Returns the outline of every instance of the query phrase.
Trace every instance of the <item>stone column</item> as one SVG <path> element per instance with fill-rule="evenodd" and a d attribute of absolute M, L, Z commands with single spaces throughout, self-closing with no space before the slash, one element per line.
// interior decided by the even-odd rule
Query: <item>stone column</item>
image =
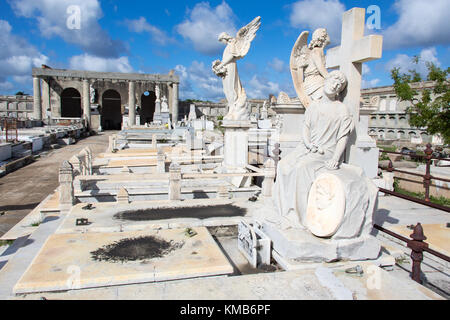
<path fill-rule="evenodd" d="M 271 197 L 272 195 L 272 190 L 276 173 L 275 170 L 275 162 L 272 158 L 268 158 L 264 164 L 264 179 L 262 183 L 262 195 L 265 197 Z"/>
<path fill-rule="evenodd" d="M 42 120 L 42 110 L 41 97 L 41 93 L 40 78 L 38 77 L 34 77 L 33 80 L 33 94 L 34 98 L 33 119 L 36 120 Z"/>
<path fill-rule="evenodd" d="M 91 123 L 91 115 L 90 96 L 90 85 L 88 80 L 84 78 L 83 83 L 83 91 L 82 95 L 83 99 L 83 112 L 84 116 L 83 116 L 86 121 L 87 126 L 90 127 Z"/>
<path fill-rule="evenodd" d="M 178 115 L 179 91 L 179 87 L 178 83 L 173 83 L 173 88 L 172 92 L 173 96 L 172 99 L 173 103 L 172 112 L 172 120 L 174 124 L 174 128 L 175 127 L 178 121 Z"/>
<path fill-rule="evenodd" d="M 47 111 L 49 111 L 51 115 L 51 109 L 50 90 L 49 79 L 47 78 L 43 80 L 42 85 L 42 118 L 44 119 L 48 119 L 47 115 Z"/>
<path fill-rule="evenodd" d="M 237 170 L 242 170 L 247 171 L 246 167 L 248 164 L 248 132 L 251 125 L 249 121 L 224 121 L 222 126 L 225 128 L 224 145 L 224 165 L 232 171 Z"/>
<path fill-rule="evenodd" d="M 180 165 L 176 162 L 172 162 L 169 169 L 169 200 L 181 200 L 181 169 Z"/>
<path fill-rule="evenodd" d="M 162 148 L 158 148 L 157 157 L 157 164 L 156 168 L 157 173 L 165 173 L 165 156 L 164 152 Z"/>
<path fill-rule="evenodd" d="M 157 148 L 157 136 L 158 135 L 154 134 L 152 136 L 152 148 L 155 149 Z"/>
<path fill-rule="evenodd" d="M 61 166 L 59 170 L 59 181 L 60 185 L 59 190 L 59 206 L 65 208 L 69 208 L 73 205 L 75 201 L 74 192 L 73 182 L 74 178 L 73 169 L 72 165 L 67 161 L 64 161 Z"/>
<path fill-rule="evenodd" d="M 224 173 L 248 173 L 247 167 L 248 163 L 248 133 L 251 126 L 250 121 L 242 120 L 244 121 L 223 121 L 222 125 L 225 129 L 224 140 L 224 156 L 223 169 Z M 251 182 L 251 178 L 244 176 L 239 177 L 231 177 L 229 180 L 233 185 L 239 188 L 245 187 L 249 187 Z"/>
<path fill-rule="evenodd" d="M 128 105 L 129 111 L 128 119 L 129 117 L 128 123 L 129 127 L 137 125 L 136 124 L 136 106 L 135 87 L 135 82 L 130 80 L 129 85 L 129 101 Z"/>

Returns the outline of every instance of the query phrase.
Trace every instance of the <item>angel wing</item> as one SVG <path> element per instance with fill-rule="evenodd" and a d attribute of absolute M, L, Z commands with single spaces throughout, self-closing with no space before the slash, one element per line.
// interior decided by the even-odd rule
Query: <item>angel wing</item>
<path fill-rule="evenodd" d="M 306 108 L 310 105 L 311 101 L 310 97 L 305 93 L 303 83 L 304 73 L 303 75 L 304 68 L 302 67 L 306 65 L 309 54 L 309 51 L 307 41 L 309 35 L 309 31 L 305 31 L 300 34 L 293 48 L 291 53 L 290 64 L 291 73 L 295 89 L 300 100 L 305 108 Z"/>
<path fill-rule="evenodd" d="M 236 45 L 236 52 L 241 58 L 245 56 L 248 52 L 250 48 L 251 42 L 255 39 L 256 33 L 259 29 L 261 24 L 261 17 L 257 16 L 254 20 L 244 27 L 239 30 L 235 38 L 236 42 L 235 47 Z"/>

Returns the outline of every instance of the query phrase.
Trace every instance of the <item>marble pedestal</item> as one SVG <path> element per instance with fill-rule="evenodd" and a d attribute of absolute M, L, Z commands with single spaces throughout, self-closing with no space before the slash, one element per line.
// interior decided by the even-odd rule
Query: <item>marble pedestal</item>
<path fill-rule="evenodd" d="M 284 230 L 269 222 L 264 222 L 261 227 L 262 230 L 272 241 L 273 250 L 277 252 L 283 258 L 289 260 L 309 262 L 329 262 L 341 260 L 361 261 L 362 260 L 374 260 L 378 258 L 381 248 L 380 244 L 376 238 L 370 235 L 365 235 L 357 238 L 336 240 L 319 238 L 311 234 L 308 230 L 295 228 Z"/>
<path fill-rule="evenodd" d="M 281 116 L 281 121 L 279 139 L 278 143 L 280 143 L 280 149 L 282 152 L 281 157 L 285 156 L 295 149 L 302 140 L 302 131 L 304 120 L 304 114 L 306 110 L 301 104 L 278 104 L 271 107 L 277 114 Z"/>
<path fill-rule="evenodd" d="M 248 173 L 247 167 L 248 163 L 248 138 L 249 130 L 252 126 L 250 121 L 228 121 L 224 120 L 222 126 L 225 130 L 224 141 L 224 160 L 222 168 L 222 173 Z M 248 187 L 251 181 L 249 177 L 234 177 L 230 178 L 230 182 L 237 187 Z"/>

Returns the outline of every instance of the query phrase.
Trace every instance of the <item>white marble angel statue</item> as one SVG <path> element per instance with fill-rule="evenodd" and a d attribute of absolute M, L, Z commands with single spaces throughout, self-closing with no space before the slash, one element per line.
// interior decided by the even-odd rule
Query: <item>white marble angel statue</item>
<path fill-rule="evenodd" d="M 93 104 L 96 102 L 96 92 L 92 85 L 90 85 L 90 103 Z"/>
<path fill-rule="evenodd" d="M 223 118 L 226 120 L 248 120 L 249 116 L 249 113 L 246 107 L 247 96 L 239 78 L 236 61 L 246 56 L 250 48 L 251 43 L 255 37 L 256 33 L 259 29 L 261 24 L 261 18 L 257 17 L 246 26 L 239 30 L 235 38 L 224 32 L 220 34 L 218 40 L 227 45 L 224 51 L 222 61 L 217 60 L 212 63 L 212 69 L 215 74 L 223 79 L 223 89 L 228 103 L 229 113 Z"/>
<path fill-rule="evenodd" d="M 310 32 L 306 31 L 302 32 L 295 44 L 291 53 L 290 66 L 292 77 L 297 94 L 303 105 L 307 108 L 312 102 L 320 99 L 324 95 L 322 90 L 325 79 L 328 75 L 325 58 L 324 49 L 330 42 L 329 36 L 325 28 L 320 28 L 314 31 L 310 45 L 306 44 Z"/>

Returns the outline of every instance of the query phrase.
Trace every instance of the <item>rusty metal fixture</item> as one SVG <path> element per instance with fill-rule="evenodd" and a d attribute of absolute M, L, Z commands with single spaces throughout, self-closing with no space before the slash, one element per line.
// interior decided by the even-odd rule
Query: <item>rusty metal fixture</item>
<path fill-rule="evenodd" d="M 422 223 L 419 223 L 414 227 L 413 232 L 410 236 L 413 240 L 421 241 L 425 241 L 427 238 L 424 234 L 423 228 L 421 224 Z"/>
<path fill-rule="evenodd" d="M 387 170 L 389 172 L 393 172 L 394 169 L 393 164 L 391 160 L 389 160 L 389 162 Z"/>
<path fill-rule="evenodd" d="M 430 195 L 431 175 L 430 170 L 433 151 L 429 142 L 426 146 L 425 152 L 426 156 L 426 173 L 424 177 L 425 198 L 425 201 L 429 202 L 430 200 Z"/>
<path fill-rule="evenodd" d="M 450 212 L 450 207 L 445 206 L 431 202 L 428 202 L 424 200 L 406 195 L 393 191 L 388 190 L 383 188 L 379 188 L 379 191 L 384 193 L 387 194 L 398 197 L 403 199 L 417 203 L 443 211 Z"/>
<path fill-rule="evenodd" d="M 409 236 L 413 239 L 407 242 L 407 247 L 412 249 L 411 256 L 413 263 L 412 267 L 411 278 L 418 283 L 422 284 L 421 276 L 421 263 L 423 260 L 423 251 L 428 248 L 428 244 L 422 241 L 427 239 L 423 232 L 423 228 L 419 222 L 414 229 L 413 233 Z"/>
<path fill-rule="evenodd" d="M 390 159 L 387 168 L 385 167 L 379 166 L 380 169 L 385 170 L 389 172 L 396 172 L 419 177 L 423 177 L 423 184 L 424 188 L 425 200 L 424 201 L 418 198 L 408 196 L 400 195 L 399 193 L 385 192 L 408 200 L 423 204 L 442 210 L 449 212 L 450 208 L 449 207 L 432 204 L 430 197 L 430 189 L 432 180 L 437 180 L 446 182 L 450 182 L 450 179 L 435 177 L 431 175 L 431 165 L 433 159 L 437 159 L 446 161 L 450 161 L 450 159 L 439 158 L 433 157 L 433 152 L 432 145 L 428 143 L 424 152 L 426 156 L 421 156 L 417 155 L 416 158 L 421 158 L 426 160 L 426 170 L 425 175 L 417 173 L 396 169 L 395 169 L 391 160 Z M 402 154 L 402 153 L 386 151 L 379 151 L 383 153 L 396 154 Z M 383 193 L 385 189 L 380 189 Z"/>
<path fill-rule="evenodd" d="M 76 219 L 76 226 L 86 226 L 90 224 L 89 220 L 85 218 L 79 218 L 81 219 Z"/>
<path fill-rule="evenodd" d="M 423 260 L 423 253 L 424 251 L 448 262 L 450 262 L 450 257 L 446 255 L 429 248 L 428 244 L 424 242 L 427 238 L 424 234 L 422 225 L 419 222 L 414 228 L 413 233 L 410 235 L 411 239 L 404 237 L 382 227 L 376 224 L 375 223 L 374 228 L 402 241 L 407 243 L 407 247 L 412 250 L 411 255 L 413 263 L 411 274 L 411 278 L 418 283 L 422 283 L 420 278 L 421 268 L 421 263 Z"/>

